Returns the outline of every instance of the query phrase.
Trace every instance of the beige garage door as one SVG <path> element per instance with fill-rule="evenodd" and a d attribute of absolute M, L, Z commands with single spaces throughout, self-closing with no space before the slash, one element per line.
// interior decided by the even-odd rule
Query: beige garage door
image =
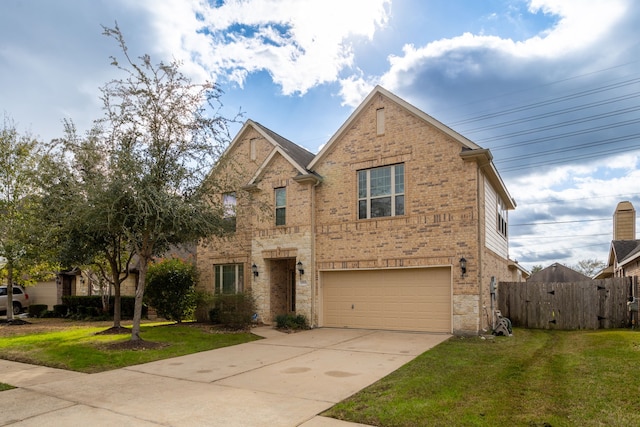
<path fill-rule="evenodd" d="M 343 327 L 436 332 L 451 332 L 451 285 L 450 268 L 428 268 L 422 269 L 380 270 L 322 272 L 321 277 L 323 300 L 323 325 L 329 327 Z"/>

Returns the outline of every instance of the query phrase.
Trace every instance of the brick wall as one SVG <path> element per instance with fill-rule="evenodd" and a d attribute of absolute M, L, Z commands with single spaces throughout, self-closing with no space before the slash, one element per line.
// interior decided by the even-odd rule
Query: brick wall
<path fill-rule="evenodd" d="M 484 179 L 477 163 L 463 160 L 460 155 L 463 148 L 461 143 L 381 94 L 372 98 L 317 162 L 314 171 L 323 178 L 317 187 L 310 183 L 298 183 L 293 178 L 300 172 L 278 153 L 260 173 L 251 192 L 238 191 L 238 231 L 232 236 L 210 241 L 197 252 L 203 287 L 212 290 L 213 263 L 245 263 L 245 287 L 251 287 L 259 305 L 261 319 L 268 322 L 287 306 L 282 305 L 287 291 L 283 277 L 296 261 L 304 263 L 305 276 L 296 275 L 296 312 L 306 315 L 314 325 L 319 323 L 321 290 L 318 286 L 319 270 L 452 266 L 453 330 L 458 333 L 476 333 L 487 324 L 484 308 L 490 303 L 489 286 L 490 276 L 500 280 L 509 273 L 507 260 L 485 249 L 485 185 L 491 185 Z M 404 163 L 405 189 L 405 214 L 401 216 L 358 220 L 357 170 Z M 228 157 L 240 160 L 215 172 L 224 174 L 229 187 L 246 184 L 257 172 L 274 147 L 250 127 L 235 140 Z M 273 190 L 278 187 L 287 187 L 287 225 L 275 227 Z M 384 109 L 385 124 L 383 135 L 376 132 L 380 108 Z M 462 256 L 467 259 L 467 274 L 462 278 L 458 261 Z M 260 275 L 253 278 L 249 267 L 255 263 Z M 252 138 L 256 160 L 250 160 Z"/>
<path fill-rule="evenodd" d="M 316 227 L 317 235 L 316 249 L 318 269 L 345 268 L 385 268 L 403 266 L 430 266 L 453 265 L 453 277 L 454 331 L 477 331 L 479 322 L 479 221 L 478 169 L 476 163 L 463 161 L 460 157 L 461 144 L 381 95 L 375 98 L 362 112 L 360 116 L 332 147 L 319 164 L 317 171 L 325 180 L 317 189 Z M 389 165 L 405 163 L 405 215 L 392 218 L 357 220 L 357 170 Z M 385 109 L 385 134 L 376 135 L 376 111 L 381 108 Z M 468 273 L 465 278 L 459 277 L 459 259 L 464 256 L 468 261 Z"/>

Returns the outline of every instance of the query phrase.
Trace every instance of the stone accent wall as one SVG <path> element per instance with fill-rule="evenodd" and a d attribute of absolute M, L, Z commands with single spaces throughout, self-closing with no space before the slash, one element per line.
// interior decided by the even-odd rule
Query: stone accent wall
<path fill-rule="evenodd" d="M 279 154 L 275 154 L 268 164 L 262 165 L 275 147 L 261 138 L 255 130 L 251 129 L 239 138 L 228 154 L 230 158 L 247 159 L 234 162 L 243 164 L 242 169 L 235 165 L 225 167 L 224 174 L 235 173 L 235 178 L 228 181 L 234 183 L 238 201 L 237 231 L 232 235 L 206 242 L 199 247 L 197 261 L 201 276 L 199 287 L 213 292 L 213 264 L 243 263 L 245 267 L 245 289 L 251 289 L 257 303 L 259 319 L 268 324 L 272 323 L 281 310 L 286 309 L 286 285 L 291 263 L 280 261 L 290 259 L 295 263 L 301 261 L 308 272 L 302 279 L 297 274 L 296 308 L 298 313 L 312 319 L 311 288 L 305 280 L 313 274 L 311 251 L 312 239 L 311 184 L 297 182 L 292 178 L 300 173 L 289 161 Z M 286 187 L 287 198 L 286 211 L 286 225 L 275 226 L 275 188 Z M 237 189 L 246 184 L 259 172 L 256 187 L 248 191 Z M 254 139 L 256 151 L 256 161 L 250 161 L 250 139 Z M 255 278 L 250 270 L 253 263 L 257 266 L 259 275 Z"/>

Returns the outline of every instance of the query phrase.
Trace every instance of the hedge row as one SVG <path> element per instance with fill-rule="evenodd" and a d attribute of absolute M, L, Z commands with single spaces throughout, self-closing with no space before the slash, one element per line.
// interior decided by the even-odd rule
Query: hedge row
<path fill-rule="evenodd" d="M 63 304 L 67 306 L 69 315 L 83 315 L 87 314 L 94 315 L 94 313 L 102 313 L 103 307 L 101 296 L 63 296 L 62 298 Z M 121 296 L 121 319 L 129 319 L 133 318 L 134 311 L 135 297 L 129 296 Z M 110 297 L 109 302 L 109 315 L 113 317 L 114 309 L 114 297 Z M 147 315 L 147 309 L 146 305 L 143 305 L 142 313 L 143 317 Z"/>

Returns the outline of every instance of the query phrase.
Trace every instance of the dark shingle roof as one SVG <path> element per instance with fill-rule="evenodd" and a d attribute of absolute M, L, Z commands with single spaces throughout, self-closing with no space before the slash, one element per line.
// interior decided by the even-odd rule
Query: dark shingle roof
<path fill-rule="evenodd" d="M 640 240 L 616 240 L 612 241 L 613 250 L 614 250 L 617 262 L 619 263 L 630 256 L 634 255 L 640 251 Z"/>
<path fill-rule="evenodd" d="M 254 122 L 257 126 L 271 137 L 291 158 L 301 166 L 306 169 L 307 165 L 312 161 L 315 155 L 302 147 L 294 143 L 269 129 L 257 122 Z"/>
<path fill-rule="evenodd" d="M 558 263 L 555 263 L 550 266 L 530 276 L 527 280 L 529 282 L 572 282 L 590 280 L 591 278 L 570 268 Z"/>

